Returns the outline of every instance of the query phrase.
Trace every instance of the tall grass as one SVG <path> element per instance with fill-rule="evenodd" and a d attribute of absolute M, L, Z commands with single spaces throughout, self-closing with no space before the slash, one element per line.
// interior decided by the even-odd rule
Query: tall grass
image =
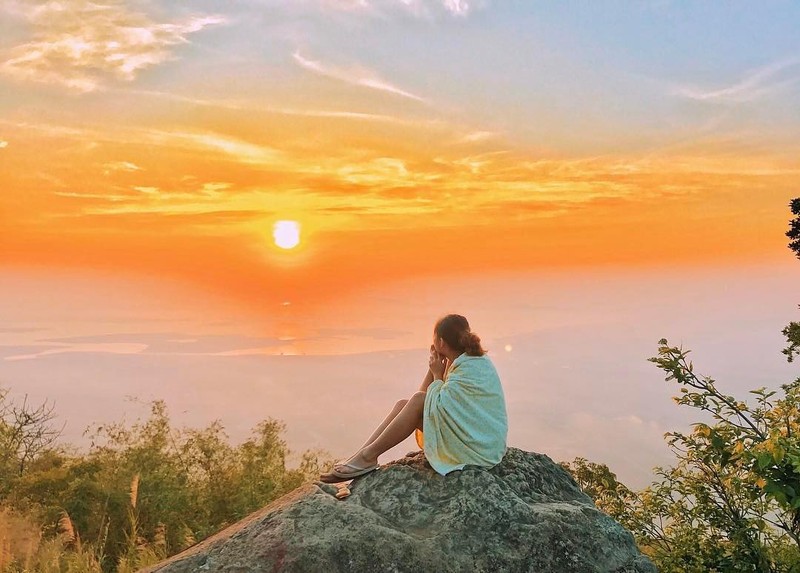
<path fill-rule="evenodd" d="M 42 539 L 42 525 L 7 508 L 0 509 L 0 573 L 103 573 L 102 563 L 105 559 L 105 542 L 107 538 L 108 522 L 98 543 L 82 543 L 79 533 L 67 511 L 62 511 L 57 526 L 57 535 L 48 539 Z M 166 558 L 166 526 L 160 522 L 153 540 L 149 542 L 141 535 L 136 507 L 140 475 L 136 473 L 131 480 L 127 528 L 125 533 L 126 545 L 125 551 L 121 554 L 114 570 L 118 573 L 133 573 L 144 567 L 157 563 Z"/>
<path fill-rule="evenodd" d="M 67 449 L 48 449 L 26 464 L 23 474 L 13 464 L 7 468 L 0 463 L 0 573 L 130 573 L 174 555 L 319 475 L 318 469 L 334 460 L 320 451 L 304 452 L 299 469 L 287 469 L 285 463 L 288 449 L 281 435 L 285 429 L 282 422 L 270 419 L 256 426 L 251 437 L 237 447 L 229 444 L 223 427 L 217 422 L 204 429 L 173 431 L 163 401 L 154 401 L 150 420 L 129 427 L 121 423 L 108 423 L 96 428 L 88 454 Z M 0 415 L 0 435 L 4 425 Z M 0 460 L 3 454 L 0 439 Z"/>
<path fill-rule="evenodd" d="M 166 557 L 166 551 L 159 551 L 161 541 L 150 543 L 140 535 L 138 515 L 136 508 L 140 476 L 137 472 L 132 479 L 130 489 L 130 503 L 127 509 L 128 521 L 128 530 L 125 535 L 126 541 L 126 550 L 120 557 L 116 568 L 117 573 L 133 573 L 146 566 L 157 563 Z M 165 529 L 161 527 L 160 532 L 161 538 L 165 539 Z"/>
<path fill-rule="evenodd" d="M 67 512 L 63 512 L 58 524 L 58 533 L 54 538 L 43 539 L 41 525 L 28 518 L 4 507 L 0 512 L 0 545 L 2 549 L 0 556 L 0 572 L 9 573 L 102 573 L 100 563 L 96 556 L 94 546 L 81 546 L 80 538 Z"/>
<path fill-rule="evenodd" d="M 38 523 L 5 507 L 0 507 L 0 570 L 5 571 L 13 564 L 18 564 L 27 569 L 31 567 L 40 545 L 41 539 L 41 529 Z"/>

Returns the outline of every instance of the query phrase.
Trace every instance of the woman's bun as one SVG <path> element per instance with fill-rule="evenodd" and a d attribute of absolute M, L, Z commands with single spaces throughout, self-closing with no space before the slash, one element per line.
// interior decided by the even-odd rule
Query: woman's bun
<path fill-rule="evenodd" d="M 480 337 L 472 331 L 465 331 L 461 333 L 460 340 L 461 345 L 464 349 L 465 353 L 470 356 L 480 356 L 484 355 L 486 351 L 482 347 Z"/>

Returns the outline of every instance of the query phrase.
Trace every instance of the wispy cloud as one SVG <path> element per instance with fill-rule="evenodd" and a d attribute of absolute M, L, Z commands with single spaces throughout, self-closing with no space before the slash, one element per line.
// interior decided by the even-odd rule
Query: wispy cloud
<path fill-rule="evenodd" d="M 387 92 L 421 102 L 426 102 L 424 98 L 402 89 L 381 78 L 373 71 L 359 65 L 346 68 L 342 68 L 326 64 L 303 57 L 299 52 L 294 52 L 293 57 L 300 66 L 317 74 L 339 80 L 350 84 Z"/>
<path fill-rule="evenodd" d="M 161 145 L 182 147 L 192 149 L 204 149 L 222 153 L 238 162 L 253 165 L 267 165 L 274 164 L 283 157 L 282 152 L 272 147 L 252 143 L 236 138 L 211 132 L 188 132 L 153 130 L 141 130 L 139 133 L 133 132 L 127 137 L 135 138 Z"/>
<path fill-rule="evenodd" d="M 132 162 L 126 161 L 107 162 L 103 167 L 104 167 L 103 171 L 105 175 L 110 175 L 116 172 L 131 172 L 140 171 L 143 169 Z"/>
<path fill-rule="evenodd" d="M 4 140 L 0 140 L 0 149 L 6 148 L 8 146 L 8 142 Z"/>
<path fill-rule="evenodd" d="M 376 122 L 391 124 L 414 126 L 429 126 L 444 125 L 446 120 L 438 119 L 416 119 L 384 114 L 380 114 L 348 110 L 310 109 L 303 109 L 265 105 L 261 102 L 247 101 L 212 100 L 159 91 L 147 90 L 120 90 L 120 93 L 127 93 L 181 102 L 194 105 L 239 111 L 264 113 L 303 117 L 334 118 Z"/>
<path fill-rule="evenodd" d="M 456 15 L 466 15 L 470 11 L 471 7 L 470 3 L 465 0 L 443 0 L 443 4 L 446 10 Z"/>
<path fill-rule="evenodd" d="M 500 134 L 495 132 L 482 130 L 476 130 L 468 133 L 458 139 L 455 143 L 472 143 L 489 140 L 500 136 Z"/>
<path fill-rule="evenodd" d="M 318 0 L 319 4 L 324 8 L 331 9 L 339 11 L 354 12 L 369 10 L 372 8 L 372 2 L 369 0 Z"/>
<path fill-rule="evenodd" d="M 0 64 L 0 72 L 22 80 L 59 84 L 78 92 L 90 92 L 100 88 L 107 76 L 130 81 L 142 70 L 173 58 L 171 47 L 188 42 L 187 36 L 210 26 L 226 22 L 223 17 L 215 15 L 199 15 L 177 22 L 156 22 L 144 13 L 131 10 L 122 3 L 109 0 L 98 2 L 87 0 L 50 0 L 43 2 L 23 2 L 19 5 L 33 32 L 32 40 L 11 49 L 11 57 Z"/>
<path fill-rule="evenodd" d="M 784 87 L 797 82 L 798 74 L 791 75 L 783 73 L 800 65 L 800 58 L 793 58 L 772 63 L 748 72 L 736 83 L 718 89 L 704 89 L 693 86 L 679 86 L 674 89 L 674 94 L 698 101 L 717 102 L 723 103 L 728 102 L 738 103 L 754 101 L 767 96 Z"/>
<path fill-rule="evenodd" d="M 198 151 L 213 151 L 218 159 L 226 158 L 240 163 L 258 166 L 271 165 L 283 159 L 283 152 L 273 147 L 251 142 L 235 137 L 208 131 L 171 131 L 159 129 L 135 128 L 128 130 L 120 130 L 114 133 L 90 128 L 79 128 L 41 123 L 11 122 L 0 120 L 0 125 L 8 125 L 14 128 L 37 132 L 46 137 L 62 137 L 82 141 L 90 140 L 100 142 L 153 145 Z M 125 171 L 136 172 L 145 170 L 139 166 L 129 162 L 116 162 L 117 171 Z M 103 173 L 108 175 L 109 164 L 105 162 Z"/>
<path fill-rule="evenodd" d="M 486 4 L 486 0 L 361 0 L 315 0 L 318 5 L 325 9 L 348 12 L 369 12 L 376 13 L 391 9 L 399 8 L 404 9 L 419 17 L 431 17 L 436 10 L 443 11 L 454 16 L 465 17 L 477 8 Z"/>
<path fill-rule="evenodd" d="M 86 193 L 74 192 L 54 191 L 53 194 L 57 196 L 85 199 L 100 199 L 106 201 L 116 202 L 121 201 L 126 201 L 130 200 L 130 196 L 124 195 L 100 193 Z"/>

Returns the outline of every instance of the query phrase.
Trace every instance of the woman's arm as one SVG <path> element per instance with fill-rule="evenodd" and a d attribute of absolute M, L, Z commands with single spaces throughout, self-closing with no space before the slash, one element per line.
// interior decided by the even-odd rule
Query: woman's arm
<path fill-rule="evenodd" d="M 438 379 L 443 379 L 446 371 L 449 366 L 449 360 L 438 354 L 431 344 L 431 354 L 429 362 L 429 369 L 420 387 L 420 391 L 426 391 L 430 385 L 437 377 L 433 371 L 434 369 L 443 371 Z"/>
<path fill-rule="evenodd" d="M 427 391 L 427 389 L 433 381 L 434 380 L 432 372 L 428 369 L 427 373 L 420 387 L 420 391 Z"/>
<path fill-rule="evenodd" d="M 422 391 L 427 391 L 427 389 L 434 380 L 433 374 L 429 368 L 419 390 Z M 435 352 L 435 348 L 432 344 L 430 347 L 430 354 L 432 358 Z"/>

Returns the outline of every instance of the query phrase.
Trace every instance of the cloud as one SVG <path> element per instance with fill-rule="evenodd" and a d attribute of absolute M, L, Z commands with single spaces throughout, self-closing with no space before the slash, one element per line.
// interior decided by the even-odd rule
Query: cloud
<path fill-rule="evenodd" d="M 187 184 L 164 188 L 154 186 L 134 185 L 128 188 L 117 187 L 121 192 L 126 190 L 128 194 L 102 191 L 94 192 L 52 191 L 54 195 L 74 199 L 79 208 L 52 215 L 59 218 L 79 217 L 94 225 L 117 225 L 121 224 L 142 227 L 164 224 L 174 226 L 214 225 L 258 220 L 274 212 L 261 207 L 233 208 L 241 202 L 228 201 L 236 192 L 230 191 L 232 184 L 225 182 L 195 182 L 192 177 Z"/>
<path fill-rule="evenodd" d="M 181 102 L 198 106 L 213 107 L 251 113 L 256 112 L 314 118 L 333 118 L 364 121 L 371 121 L 392 124 L 425 127 L 425 126 L 442 126 L 446 124 L 445 120 L 437 118 L 433 119 L 422 119 L 406 118 L 397 116 L 346 110 L 302 109 L 282 107 L 268 106 L 260 102 L 215 100 L 204 99 L 165 92 L 146 90 L 128 90 L 124 93 L 129 93 Z"/>
<path fill-rule="evenodd" d="M 420 102 L 426 102 L 423 98 L 393 85 L 389 82 L 380 78 L 376 73 L 361 66 L 354 66 L 346 69 L 324 64 L 304 57 L 297 52 L 292 55 L 300 66 L 317 74 L 335 79 L 351 84 L 387 92 Z"/>
<path fill-rule="evenodd" d="M 411 9 L 415 14 L 427 17 L 430 17 L 435 10 L 444 10 L 448 15 L 459 17 L 466 17 L 478 9 L 484 8 L 489 4 L 488 0 L 399 0 L 399 3 Z"/>
<path fill-rule="evenodd" d="M 797 77 L 788 77 L 779 78 L 781 73 L 800 64 L 800 58 L 794 58 L 775 62 L 751 71 L 737 82 L 729 86 L 711 90 L 705 90 L 692 86 L 680 86 L 674 89 L 675 94 L 692 100 L 712 102 L 729 102 L 738 103 L 754 101 L 765 97 L 786 86 L 797 82 Z"/>
<path fill-rule="evenodd" d="M 87 199 L 100 199 L 106 201 L 116 202 L 123 201 L 127 201 L 131 199 L 131 197 L 127 195 L 122 195 L 103 193 L 85 193 L 61 191 L 54 191 L 53 194 L 57 196 L 69 197 Z"/>
<path fill-rule="evenodd" d="M 466 17 L 475 9 L 485 5 L 487 1 L 475 0 L 317 0 L 316 3 L 324 9 L 346 12 L 369 12 L 374 13 L 397 8 L 404 9 L 419 17 L 431 17 L 435 11 L 443 11 L 453 16 Z"/>
<path fill-rule="evenodd" d="M 484 141 L 498 137 L 500 134 L 495 132 L 482 130 L 476 130 L 478 131 L 473 131 L 459 138 L 455 143 L 472 143 Z"/>
<path fill-rule="evenodd" d="M 319 0 L 320 4 L 325 8 L 341 11 L 351 12 L 369 10 L 373 4 L 368 0 Z"/>
<path fill-rule="evenodd" d="M 6 148 L 8 146 L 8 142 L 4 140 L 0 140 L 0 149 Z"/>
<path fill-rule="evenodd" d="M 104 164 L 104 174 L 109 175 L 115 172 L 131 172 L 140 171 L 143 169 L 135 164 L 131 162 L 125 161 L 119 161 L 115 162 L 111 162 Z"/>
<path fill-rule="evenodd" d="M 283 157 L 281 151 L 274 148 L 252 143 L 239 139 L 213 133 L 202 133 L 150 130 L 146 130 L 143 135 L 154 143 L 165 145 L 175 145 L 197 149 L 208 149 L 221 152 L 242 163 L 258 165 L 274 164 Z"/>
<path fill-rule="evenodd" d="M 470 3 L 465 0 L 443 0 L 443 4 L 446 10 L 447 10 L 453 14 L 461 16 L 463 15 L 467 15 L 470 10 Z"/>
<path fill-rule="evenodd" d="M 149 228 L 161 225 L 169 225 L 171 229 L 187 226 L 209 226 L 216 229 L 219 225 L 242 223 L 259 220 L 274 214 L 274 211 L 258 210 L 245 210 L 223 209 L 189 212 L 183 212 L 162 208 L 158 210 L 154 208 L 149 210 L 146 206 L 127 209 L 112 209 L 94 208 L 84 209 L 79 215 L 86 224 L 96 227 L 105 223 L 112 229 L 118 229 L 120 225 L 131 226 L 139 228 Z"/>
<path fill-rule="evenodd" d="M 101 88 L 107 76 L 130 81 L 142 70 L 172 59 L 171 47 L 189 42 L 186 37 L 207 27 L 225 22 L 224 17 L 213 15 L 199 15 L 177 22 L 156 22 L 143 13 L 134 11 L 118 0 L 95 2 L 87 0 L 49 0 L 42 3 L 30 2 L 22 3 L 23 12 L 33 32 L 32 40 L 12 48 L 11 57 L 0 65 L 0 71 L 21 80 L 58 84 L 78 92 L 89 92 Z"/>

